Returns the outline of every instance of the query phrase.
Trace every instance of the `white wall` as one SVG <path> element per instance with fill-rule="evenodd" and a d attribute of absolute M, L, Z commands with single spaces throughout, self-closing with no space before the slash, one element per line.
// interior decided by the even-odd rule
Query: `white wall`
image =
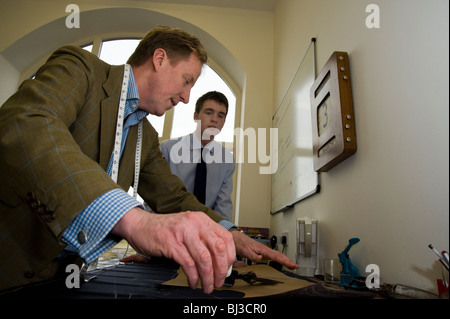
<path fill-rule="evenodd" d="M 57 36 L 69 33 L 67 39 L 72 42 L 77 37 L 71 33 L 79 33 L 80 40 L 87 41 L 84 25 L 86 16 L 82 13 L 105 8 L 136 8 L 164 14 L 172 18 L 180 19 L 203 30 L 213 37 L 230 52 L 242 69 L 234 73 L 244 72 L 243 78 L 235 79 L 242 93 L 242 114 L 235 120 L 241 128 L 271 127 L 273 95 L 273 12 L 175 4 L 166 4 L 159 2 L 119 0 L 102 1 L 80 0 L 74 2 L 80 7 L 80 30 L 66 30 L 64 22 L 65 17 L 69 15 L 65 10 L 67 4 L 57 0 L 42 0 L 38 2 L 30 0 L 19 0 L 11 2 L 2 2 L 0 9 L 0 55 L 18 40 L 25 37 L 38 28 L 47 28 L 57 23 Z M 270 221 L 270 175 L 259 175 L 259 163 L 245 163 L 237 167 L 240 197 L 238 223 L 242 226 L 269 227 Z M 46 37 L 34 42 L 36 46 L 50 43 Z M 124 15 L 123 19 L 133 22 L 133 16 Z M 108 23 L 107 18 L 102 14 L 100 21 Z M 116 29 L 119 21 L 113 21 L 112 29 Z M 147 33 L 148 28 L 134 31 Z M 219 65 L 220 68 L 226 70 L 228 65 Z M 30 70 L 25 71 L 20 75 L 27 76 Z M 94 29 L 105 29 L 104 25 Z M 154 21 L 149 21 L 149 26 L 153 25 Z M 214 59 L 218 64 L 221 59 Z"/>
<path fill-rule="evenodd" d="M 270 127 L 273 110 L 279 103 L 312 37 L 317 37 L 317 65 L 319 71 L 334 50 L 348 51 L 350 58 L 359 151 L 355 155 L 330 171 L 321 175 L 321 192 L 301 202 L 289 211 L 270 217 L 270 175 L 259 175 L 259 164 L 244 164 L 241 168 L 241 195 L 239 225 L 246 226 L 271 227 L 272 234 L 280 234 L 287 229 L 290 233 L 287 254 L 293 259 L 295 255 L 295 219 L 307 215 L 319 217 L 320 257 L 335 255 L 345 247 L 350 237 L 358 237 L 362 240 L 349 252 L 352 260 L 362 272 L 367 264 L 375 263 L 380 266 L 382 282 L 407 284 L 431 290 L 435 289 L 435 279 L 440 277 L 441 272 L 435 257 L 427 247 L 430 242 L 440 249 L 449 249 L 449 210 L 448 85 L 448 37 L 448 0 L 279 0 L 275 12 L 154 3 L 147 1 L 112 0 L 107 2 L 78 0 L 81 11 L 109 7 L 133 7 L 157 11 L 186 21 L 208 32 L 229 50 L 243 68 L 246 78 L 243 87 L 243 127 Z M 52 0 L 19 0 L 1 3 L 0 14 L 0 53 L 17 40 L 43 25 L 67 15 L 64 2 Z M 381 29 L 365 28 L 366 4 L 378 3 L 381 11 Z M 8 62 L 0 59 L 0 69 L 9 68 Z M 9 74 L 16 78 L 16 72 L 10 68 Z"/>
<path fill-rule="evenodd" d="M 272 216 L 271 233 L 280 235 L 286 229 L 291 234 L 287 254 L 295 259 L 295 220 L 303 215 L 319 218 L 319 258 L 337 256 L 345 247 L 351 237 L 358 237 L 362 240 L 350 250 L 350 258 L 364 275 L 366 264 L 379 264 L 382 282 L 406 284 L 436 292 L 436 279 L 441 277 L 440 265 L 427 245 L 431 243 L 442 250 L 449 250 L 449 121 L 449 69 L 449 3 L 445 0 L 397 0 L 389 1 L 371 0 L 367 1 L 355 0 L 280 0 L 277 5 L 275 15 L 275 67 L 274 106 L 279 102 L 312 37 L 317 37 L 317 68 L 319 73 L 333 51 L 345 51 L 349 52 L 357 133 L 358 149 L 355 155 L 326 173 L 320 173 L 321 192 L 295 205 L 294 209 Z M 380 29 L 366 28 L 366 6 L 371 3 L 380 5 Z"/>
<path fill-rule="evenodd" d="M 0 71 L 1 69 L 0 76 L 0 107 L 6 100 L 10 96 L 16 91 L 19 80 L 20 74 L 11 64 L 11 63 L 0 54 Z"/>

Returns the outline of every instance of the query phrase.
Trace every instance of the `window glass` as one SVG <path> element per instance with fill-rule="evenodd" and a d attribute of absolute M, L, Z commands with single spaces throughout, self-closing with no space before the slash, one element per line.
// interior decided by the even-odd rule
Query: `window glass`
<path fill-rule="evenodd" d="M 121 65 L 126 63 L 129 57 L 134 51 L 138 44 L 140 40 L 138 39 L 123 39 L 121 40 L 116 40 L 104 41 L 102 44 L 99 57 L 104 61 L 109 64 L 116 65 Z"/>
<path fill-rule="evenodd" d="M 170 138 L 175 138 L 192 133 L 195 130 L 196 126 L 193 116 L 197 99 L 206 92 L 215 90 L 225 94 L 229 103 L 229 108 L 225 124 L 220 134 L 216 136 L 215 140 L 219 142 L 233 143 L 235 118 L 236 97 L 228 86 L 216 72 L 208 65 L 204 65 L 201 75 L 194 86 L 191 91 L 189 103 L 187 104 L 179 103 L 174 109 L 173 121 L 171 131 Z M 99 58 L 108 63 L 114 65 L 120 65 L 125 64 L 129 57 L 134 51 L 141 39 L 120 39 L 104 41 L 102 43 Z M 165 115 L 160 117 L 150 114 L 147 117 L 150 122 L 158 133 L 159 137 L 163 137 Z M 91 52 L 93 44 L 82 47 Z"/>
<path fill-rule="evenodd" d="M 91 44 L 89 45 L 87 45 L 82 48 L 86 50 L 88 50 L 86 51 L 92 52 L 93 45 Z"/>

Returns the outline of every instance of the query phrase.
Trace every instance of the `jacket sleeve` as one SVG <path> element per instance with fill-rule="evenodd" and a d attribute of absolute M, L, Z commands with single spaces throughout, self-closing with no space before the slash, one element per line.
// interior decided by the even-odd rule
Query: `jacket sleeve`
<path fill-rule="evenodd" d="M 200 203 L 192 193 L 187 192 L 184 183 L 175 175 L 171 173 L 169 164 L 162 154 L 160 150 L 157 134 L 156 132 L 151 135 L 150 141 L 144 141 L 144 145 L 147 145 L 145 161 L 141 170 L 139 184 L 139 194 L 152 209 L 154 211 L 158 213 L 174 213 L 186 211 L 200 211 L 204 212 L 215 221 L 219 222 L 225 219 L 212 209 Z"/>
<path fill-rule="evenodd" d="M 39 70 L 34 79 L 26 80 L 17 91 L 0 109 L 0 178 L 2 182 L 0 194 L 2 201 L 13 205 L 18 201 L 25 201 L 31 197 L 40 205 L 44 222 L 55 236 L 60 236 L 65 228 L 77 214 L 99 196 L 117 187 L 96 161 L 85 154 L 75 140 L 70 129 L 74 122 L 81 116 L 92 116 L 93 121 L 99 121 L 98 107 L 87 104 L 92 89 L 94 62 L 89 53 L 73 47 L 66 47 L 55 52 Z"/>

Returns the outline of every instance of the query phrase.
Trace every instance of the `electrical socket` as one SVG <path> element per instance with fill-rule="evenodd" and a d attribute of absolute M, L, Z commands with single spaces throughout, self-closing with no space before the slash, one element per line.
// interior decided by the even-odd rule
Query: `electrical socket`
<path fill-rule="evenodd" d="M 287 246 L 289 242 L 289 233 L 288 231 L 284 231 L 282 234 L 281 239 L 281 241 L 280 241 L 282 244 Z M 284 239 L 285 237 L 285 241 Z"/>

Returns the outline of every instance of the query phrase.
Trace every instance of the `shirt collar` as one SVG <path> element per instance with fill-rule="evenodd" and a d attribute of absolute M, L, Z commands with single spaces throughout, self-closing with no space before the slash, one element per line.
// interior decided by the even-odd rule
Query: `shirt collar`
<path fill-rule="evenodd" d="M 135 113 L 137 117 L 136 116 L 136 121 L 140 121 L 140 120 L 148 115 L 148 112 L 141 110 L 137 108 L 139 101 L 139 96 L 135 79 L 131 67 L 130 69 L 129 80 L 128 87 L 126 103 L 125 109 L 124 118 L 126 118 L 131 114 Z"/>
<path fill-rule="evenodd" d="M 132 70 L 132 68 L 130 68 L 129 81 L 127 96 L 127 100 L 139 100 L 139 96 L 136 83 L 135 80 Z"/>

